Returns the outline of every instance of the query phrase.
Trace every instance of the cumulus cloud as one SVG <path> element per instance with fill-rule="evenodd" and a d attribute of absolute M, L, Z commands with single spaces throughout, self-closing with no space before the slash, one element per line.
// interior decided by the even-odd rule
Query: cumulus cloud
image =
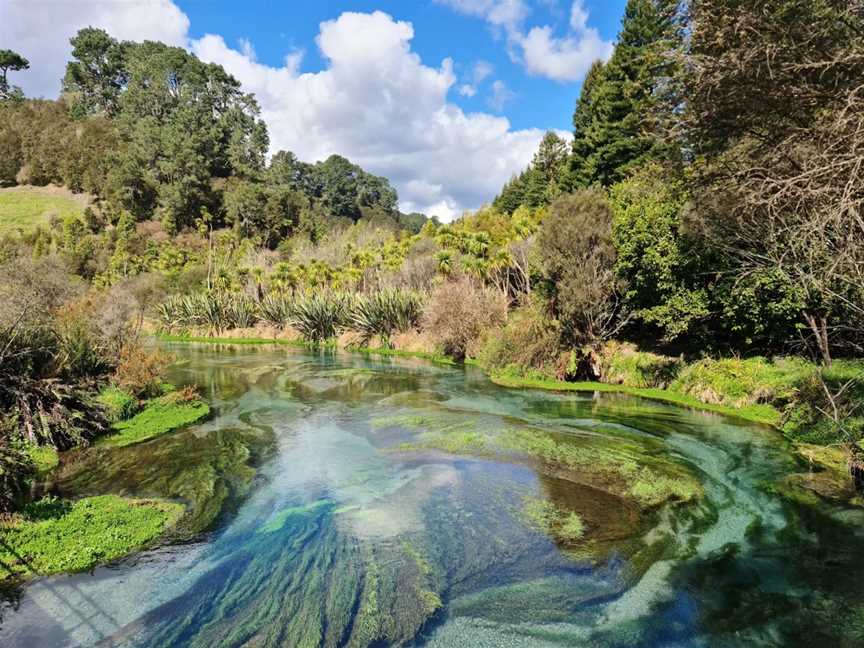
<path fill-rule="evenodd" d="M 588 25 L 589 14 L 582 0 L 574 0 L 571 6 L 567 33 L 557 37 L 554 28 L 548 25 L 534 26 L 526 32 L 524 23 L 530 12 L 525 0 L 435 0 L 462 13 L 484 19 L 496 30 L 502 30 L 506 38 L 511 58 L 522 64 L 529 73 L 562 82 L 577 81 L 584 77 L 593 62 L 597 59 L 606 59 L 611 55 L 613 44 L 602 39 L 597 30 Z"/>
<path fill-rule="evenodd" d="M 530 160 L 543 134 L 539 129 L 512 130 L 508 119 L 484 113 L 466 113 L 447 98 L 456 81 L 452 60 L 446 59 L 437 67 L 426 66 L 410 46 L 414 33 L 412 25 L 380 12 L 370 14 L 347 13 L 321 24 L 317 43 L 328 65 L 318 73 L 300 73 L 288 66 L 272 67 L 260 63 L 242 51 L 228 46 L 220 36 L 208 35 L 191 44 L 199 58 L 221 64 L 259 98 L 271 135 L 271 148 L 292 150 L 302 159 L 317 160 L 338 152 L 368 169 L 391 179 L 399 191 L 403 211 L 423 211 L 447 220 L 490 199 L 513 173 L 520 171 Z M 492 70 L 474 65 L 471 79 L 485 79 Z"/>
<path fill-rule="evenodd" d="M 139 40 L 159 40 L 173 45 L 186 46 L 188 42 L 189 18 L 170 0 L 138 0 L 134 2 L 119 2 L 111 0 L 54 0 L 50 2 L 35 2 L 31 0 L 0 0 L 0 45 L 17 51 L 30 61 L 30 71 L 12 76 L 12 82 L 20 86 L 28 96 L 57 97 L 66 64 L 72 54 L 69 40 L 79 29 L 90 26 L 102 28 L 118 39 Z"/>
<path fill-rule="evenodd" d="M 57 0 L 34 7 L 32 0 L 0 0 L 0 43 L 29 57 L 32 69 L 13 78 L 31 96 L 55 97 L 71 50 L 68 41 L 82 26 L 101 27 L 118 39 L 140 40 L 151 39 L 185 47 L 204 60 L 221 64 L 242 83 L 245 90 L 256 94 L 271 136 L 271 150 L 293 150 L 302 160 L 319 160 L 337 152 L 375 173 L 390 178 L 399 192 L 403 211 L 424 211 L 447 220 L 492 198 L 508 178 L 528 164 L 544 132 L 537 129 L 513 130 L 507 118 L 485 113 L 467 113 L 447 99 L 451 90 L 459 93 L 451 59 L 445 59 L 436 67 L 427 66 L 411 48 L 414 26 L 383 13 L 344 13 L 336 19 L 322 23 L 316 42 L 328 64 L 318 73 L 301 73 L 303 50 L 288 51 L 279 67 L 258 62 L 252 42 L 242 41 L 232 48 L 218 34 L 190 39 L 188 17 L 169 0 L 139 0 L 131 3 L 108 0 Z M 490 15 L 503 26 L 517 18 L 520 2 L 499 3 Z M 472 69 L 468 85 L 480 83 L 492 73 L 491 66 L 479 61 Z M 478 0 L 459 0 L 467 4 Z"/>

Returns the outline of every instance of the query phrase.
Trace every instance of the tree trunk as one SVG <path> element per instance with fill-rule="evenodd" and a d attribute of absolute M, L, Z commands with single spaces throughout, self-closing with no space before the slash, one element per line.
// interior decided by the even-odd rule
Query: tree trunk
<path fill-rule="evenodd" d="M 818 349 L 825 367 L 830 367 L 832 362 L 829 343 L 827 327 L 827 319 L 823 316 L 817 317 L 805 311 L 803 315 L 816 340 Z"/>

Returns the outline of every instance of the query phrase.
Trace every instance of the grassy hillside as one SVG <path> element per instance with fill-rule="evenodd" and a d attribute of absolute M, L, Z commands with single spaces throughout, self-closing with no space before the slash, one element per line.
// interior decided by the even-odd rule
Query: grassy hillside
<path fill-rule="evenodd" d="M 76 195 L 65 189 L 51 186 L 45 187 L 22 186 L 0 189 L 0 235 L 11 234 L 19 230 L 31 231 L 41 224 L 46 224 L 52 216 L 63 218 L 70 214 L 81 215 L 87 203 L 87 197 L 83 195 Z"/>

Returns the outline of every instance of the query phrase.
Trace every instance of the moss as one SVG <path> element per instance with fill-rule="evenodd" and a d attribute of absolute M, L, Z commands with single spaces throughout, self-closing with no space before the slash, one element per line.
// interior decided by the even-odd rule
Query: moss
<path fill-rule="evenodd" d="M 0 526 L 0 562 L 4 569 L 0 570 L 0 579 L 6 578 L 88 570 L 100 563 L 116 559 L 149 545 L 175 523 L 183 513 L 183 505 L 164 501 L 128 499 L 112 495 L 85 498 L 74 502 L 52 498 L 29 504 L 23 511 L 21 516 Z"/>
<path fill-rule="evenodd" d="M 37 474 L 43 475 L 54 469 L 59 463 L 59 454 L 55 448 L 48 446 L 38 446 L 28 445 L 26 450 L 28 455 L 33 463 L 35 467 Z"/>
<path fill-rule="evenodd" d="M 668 501 L 687 502 L 701 497 L 702 489 L 697 479 L 678 465 L 664 458 L 650 457 L 635 445 L 630 445 L 619 439 L 608 439 L 604 437 L 594 437 L 577 440 L 571 436 L 548 433 L 538 433 L 528 430 L 511 430 L 504 435 L 503 441 L 505 446 L 541 461 L 550 473 L 562 473 L 566 478 L 584 483 L 622 497 L 629 497 L 645 508 L 656 507 Z"/>
<path fill-rule="evenodd" d="M 132 395 L 125 391 L 113 386 L 108 386 L 99 393 L 97 400 L 103 407 L 109 421 L 113 423 L 128 419 L 134 415 L 138 409 L 138 401 Z"/>
<path fill-rule="evenodd" d="M 301 340 L 292 340 L 277 338 L 239 337 L 225 338 L 182 335 L 172 335 L 160 333 L 155 335 L 156 339 L 166 342 L 189 342 L 215 344 L 238 345 L 269 345 L 274 344 L 294 347 L 299 348 L 306 348 L 307 345 Z"/>
<path fill-rule="evenodd" d="M 304 518 L 317 515 L 324 509 L 333 507 L 333 502 L 330 500 L 322 499 L 305 506 L 290 507 L 280 511 L 270 520 L 258 529 L 257 533 L 270 533 L 278 531 L 284 528 L 286 523 L 293 518 Z"/>
<path fill-rule="evenodd" d="M 141 412 L 130 419 L 115 423 L 112 427 L 114 433 L 99 440 L 96 444 L 110 447 L 122 447 L 148 440 L 201 420 L 209 414 L 211 408 L 204 402 L 199 400 L 181 401 L 173 393 L 150 401 Z"/>

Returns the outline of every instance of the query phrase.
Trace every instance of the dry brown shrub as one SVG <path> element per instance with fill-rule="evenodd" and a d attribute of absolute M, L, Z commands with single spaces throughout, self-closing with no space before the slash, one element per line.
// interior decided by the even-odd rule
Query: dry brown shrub
<path fill-rule="evenodd" d="M 503 324 L 506 319 L 508 301 L 506 295 L 496 290 L 475 285 L 468 277 L 461 277 L 437 286 L 431 293 L 424 310 L 421 325 L 442 352 L 457 359 L 476 356 L 480 350 L 480 340 L 486 330 Z"/>
<path fill-rule="evenodd" d="M 118 364 L 113 377 L 113 382 L 121 389 L 139 398 L 146 398 L 155 396 L 159 394 L 165 373 L 173 358 L 170 354 L 159 350 L 148 350 L 138 345 L 128 345 L 121 350 Z"/>

